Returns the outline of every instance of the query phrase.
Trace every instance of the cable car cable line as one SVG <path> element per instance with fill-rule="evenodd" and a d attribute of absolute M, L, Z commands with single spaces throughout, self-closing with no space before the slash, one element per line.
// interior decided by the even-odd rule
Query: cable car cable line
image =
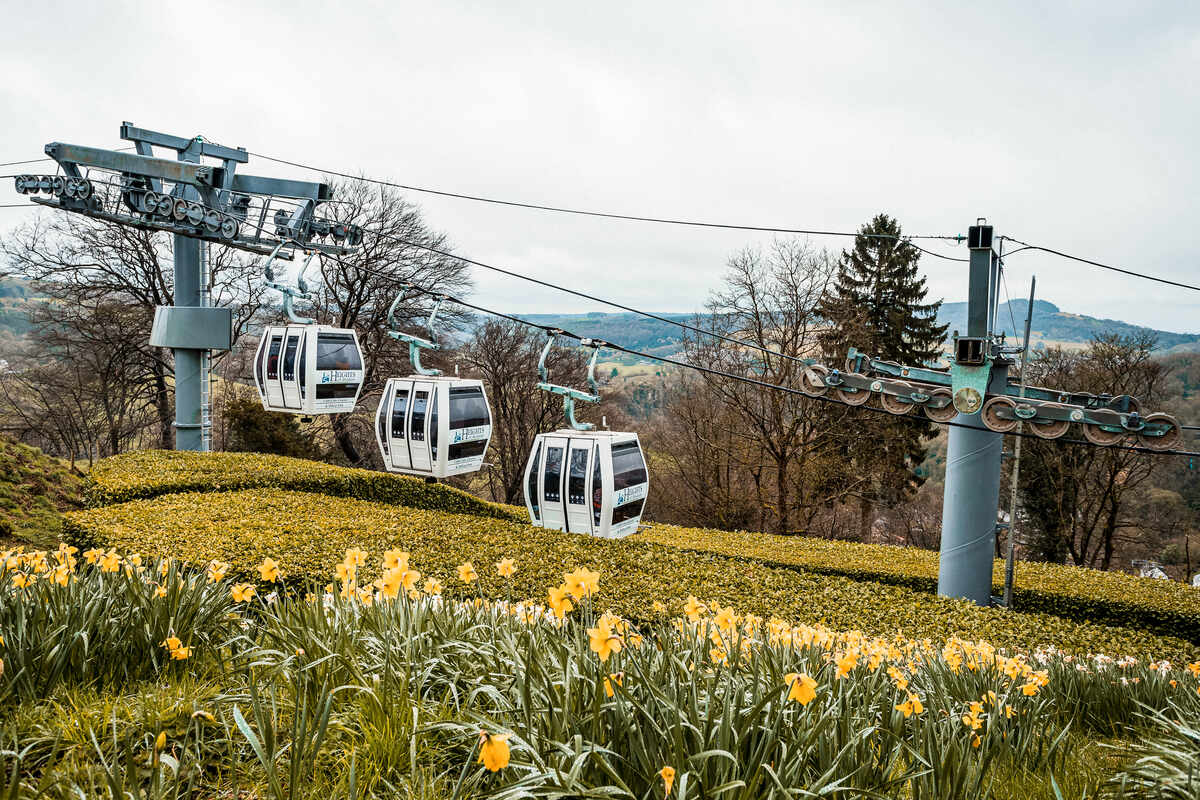
<path fill-rule="evenodd" d="M 756 386 L 845 406 L 849 405 L 831 397 L 809 395 L 799 389 L 732 373 L 663 356 L 654 355 L 609 341 L 583 336 L 556 326 L 533 322 L 516 316 L 467 302 L 445 292 L 427 289 L 409 281 L 405 281 L 407 286 L 417 292 L 433 298 L 443 298 L 448 301 L 479 312 L 504 319 L 545 332 L 554 332 L 581 342 L 595 342 L 597 346 L 657 362 L 737 381 Z M 1132 445 L 1107 445 L 1104 450 L 1120 450 L 1157 455 L 1200 456 L 1200 451 L 1160 450 Z M 395 277 L 381 271 L 348 263 L 333 255 L 321 253 L 320 258 L 328 258 L 350 269 L 355 269 L 382 277 Z M 912 416 L 903 416 L 899 418 L 925 423 L 979 430 L 977 426 L 949 421 L 942 421 Z M 1075 445 L 1101 447 L 1085 439 L 1058 438 L 1051 441 Z M 1048 441 L 1032 433 L 1012 431 L 1005 434 Z M 892 415 L 884 409 L 867 406 L 857 406 L 874 412 Z"/>
<path fill-rule="evenodd" d="M 913 238 L 945 240 L 959 242 L 965 238 L 960 235 L 923 235 L 907 237 L 881 234 L 863 234 L 850 232 L 722 223 L 594 211 L 499 199 L 410 185 L 333 170 L 324 169 L 306 164 L 269 156 L 251 151 L 249 155 L 266 160 L 316 172 L 416 192 L 505 206 L 569 214 L 622 220 L 695 227 L 777 233 L 852 237 L 863 235 L 895 239 Z"/>
<path fill-rule="evenodd" d="M 1054 249 L 1028 243 L 1009 236 L 1003 236 L 999 238 L 1017 243 L 1024 246 L 1006 254 L 1006 256 L 1027 250 L 1037 250 L 1103 269 L 1164 284 L 1192 290 L 1200 291 L 1200 286 L 1180 282 L 1130 270 L 1110 265 L 1073 255 Z"/>

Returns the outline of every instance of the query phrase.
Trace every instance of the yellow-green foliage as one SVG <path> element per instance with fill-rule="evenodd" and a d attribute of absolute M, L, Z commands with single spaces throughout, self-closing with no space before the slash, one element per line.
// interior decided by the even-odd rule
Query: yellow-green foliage
<path fill-rule="evenodd" d="M 1121 573 L 1021 561 L 1016 568 L 1013 603 L 1016 610 L 1047 613 L 1072 619 L 1140 628 L 1200 643 L 1200 591 L 1179 582 L 1135 577 Z M 807 571 L 891 584 L 926 591 L 935 591 L 938 572 L 938 553 L 914 548 L 842 542 L 811 538 L 654 525 L 636 536 L 643 541 L 749 559 L 779 567 L 802 568 Z M 1003 590 L 1004 561 L 995 561 L 993 580 L 997 595 Z"/>
<path fill-rule="evenodd" d="M 67 466 L 35 449 L 0 436 L 0 535 L 11 535 L 30 542 L 43 543 L 57 538 L 61 528 L 60 511 L 81 507 L 83 480 L 69 470 Z"/>
<path fill-rule="evenodd" d="M 543 598 L 547 586 L 561 582 L 563 572 L 584 565 L 602 573 L 604 604 L 616 612 L 641 621 L 650 618 L 656 600 L 677 612 L 689 595 L 737 607 L 739 611 L 885 635 L 900 631 L 912 637 L 987 639 L 998 646 L 1020 648 L 1055 646 L 1068 651 L 1150 655 L 1159 658 L 1194 658 L 1196 648 L 1181 640 L 1137 630 L 1068 621 L 1050 615 L 1015 613 L 977 607 L 896 586 L 780 568 L 714 554 L 692 552 L 643 541 L 611 541 L 541 529 L 501 519 L 397 508 L 383 504 L 290 491 L 262 489 L 251 491 L 175 494 L 69 514 L 66 537 L 81 546 L 96 544 L 149 555 L 166 555 L 201 564 L 215 558 L 231 563 L 234 571 L 251 577 L 264 557 L 273 557 L 289 577 L 333 578 L 328 569 L 352 546 L 377 554 L 393 546 L 413 553 L 413 568 L 440 579 L 451 595 L 470 596 L 477 588 L 458 581 L 456 567 L 466 561 L 474 562 L 482 591 L 492 597 Z M 503 557 L 515 558 L 518 571 L 512 580 L 501 579 L 493 565 Z"/>
<path fill-rule="evenodd" d="M 205 453 L 149 450 L 123 454 L 97 462 L 91 473 L 92 482 L 87 491 L 89 505 L 100 506 L 172 493 L 196 491 L 227 491 L 260 488 L 290 489 L 399 505 L 510 519 L 514 514 L 503 507 L 483 501 L 465 492 L 439 484 L 427 484 L 419 478 L 360 469 L 346 468 L 313 461 L 258 453 Z"/>

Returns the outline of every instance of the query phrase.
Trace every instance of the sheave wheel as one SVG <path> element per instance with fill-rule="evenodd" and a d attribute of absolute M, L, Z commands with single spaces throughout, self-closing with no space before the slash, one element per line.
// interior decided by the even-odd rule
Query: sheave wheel
<path fill-rule="evenodd" d="M 927 391 L 931 398 L 922 407 L 926 416 L 936 422 L 944 423 L 952 421 L 958 413 L 952 402 L 952 393 L 949 388 L 939 387 Z M 944 400 L 945 404 L 939 408 L 931 405 L 936 401 Z"/>
<path fill-rule="evenodd" d="M 824 378 L 829 372 L 828 368 L 820 364 L 814 364 L 805 368 L 800 375 L 800 390 L 809 396 L 818 397 L 827 393 L 829 388 L 824 382 Z"/>
<path fill-rule="evenodd" d="M 1119 442 L 1125 438 L 1126 433 L 1122 431 L 1110 431 L 1097 424 L 1085 423 L 1082 426 L 1084 437 L 1091 443 L 1102 446 L 1110 446 Z"/>
<path fill-rule="evenodd" d="M 1163 425 L 1169 425 L 1170 429 L 1163 436 L 1153 436 L 1142 433 L 1138 435 L 1139 444 L 1150 449 L 1159 450 L 1167 450 L 1172 449 L 1178 444 L 1181 437 L 1181 429 L 1178 422 L 1170 415 L 1161 412 L 1149 414 L 1145 418 L 1145 422 Z"/>
<path fill-rule="evenodd" d="M 900 416 L 906 415 L 913 411 L 917 405 L 910 400 L 905 400 L 896 395 L 890 394 L 886 392 L 879 393 L 879 400 L 882 408 L 890 413 Z M 896 384 L 902 386 L 906 393 L 911 394 L 914 389 L 912 385 L 906 382 L 896 382 Z"/>
<path fill-rule="evenodd" d="M 851 406 L 861 406 L 869 402 L 872 393 L 868 390 L 855 390 L 847 388 L 839 387 L 835 389 L 835 396 L 842 402 Z M 848 373 L 859 378 L 865 378 L 857 373 Z"/>
<path fill-rule="evenodd" d="M 1069 420 L 1051 420 L 1041 421 L 1035 418 L 1029 421 L 1030 430 L 1039 437 L 1046 439 L 1054 439 L 1059 438 L 1065 434 L 1070 426 Z M 1059 404 L 1051 403 L 1041 404 L 1038 409 L 1059 409 L 1065 407 Z"/>
<path fill-rule="evenodd" d="M 981 412 L 981 418 L 984 424 L 989 429 L 1001 433 L 1007 433 L 1016 429 L 1019 423 L 1019 419 L 1015 417 L 1016 403 L 1012 398 L 1005 396 L 994 396 L 985 403 Z M 1001 417 L 998 413 L 1003 409 L 1007 409 L 1009 418 Z"/>

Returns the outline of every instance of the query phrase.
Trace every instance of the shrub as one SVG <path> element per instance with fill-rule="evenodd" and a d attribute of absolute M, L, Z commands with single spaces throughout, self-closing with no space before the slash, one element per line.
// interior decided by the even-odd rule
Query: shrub
<path fill-rule="evenodd" d="M 1095 622 L 1139 628 L 1200 644 L 1200 592 L 1182 583 L 1136 577 L 1122 573 L 1022 561 L 1016 566 L 1013 598 L 1014 610 L 1050 614 L 1078 621 Z M 938 553 L 915 548 L 831 541 L 821 539 L 655 525 L 636 535 L 643 541 L 757 561 L 766 564 L 895 585 L 927 592 L 937 591 Z M 1005 562 L 996 560 L 993 575 L 994 592 L 1002 593 Z"/>
<path fill-rule="evenodd" d="M 271 556 L 292 577 L 330 578 L 329 568 L 352 546 L 378 554 L 394 546 L 414 553 L 414 569 L 440 578 L 452 595 L 471 596 L 478 590 L 491 597 L 543 598 L 547 586 L 559 582 L 563 573 L 583 564 L 605 576 L 604 601 L 612 610 L 636 620 L 652 619 L 656 600 L 677 611 L 690 595 L 734 605 L 743 611 L 886 635 L 902 629 L 909 636 L 942 639 L 954 636 L 985 639 L 1010 648 L 1058 647 L 1068 651 L 1152 655 L 1159 658 L 1193 658 L 1196 648 L 1181 640 L 1133 629 L 1066 621 L 1049 615 L 1016 613 L 984 608 L 899 587 L 764 565 L 710 553 L 691 552 L 643 541 L 611 541 L 535 528 L 506 520 L 391 507 L 381 504 L 288 491 L 263 490 L 179 494 L 71 513 L 65 526 L 68 538 L 78 544 L 99 544 L 204 563 L 214 558 L 231 563 L 234 571 L 251 576 L 264 557 Z M 472 560 L 479 574 L 478 586 L 458 582 L 456 566 Z M 503 557 L 515 558 L 519 569 L 513 579 L 501 579 L 492 565 Z"/>
<path fill-rule="evenodd" d="M 87 491 L 89 505 L 100 506 L 177 492 L 242 490 L 260 487 L 297 490 L 406 506 L 505 519 L 516 518 L 511 510 L 481 500 L 463 491 L 439 484 L 428 484 L 419 478 L 336 466 L 312 461 L 258 453 L 205 453 L 151 450 L 124 454 L 97 462 L 91 473 L 92 482 Z"/>

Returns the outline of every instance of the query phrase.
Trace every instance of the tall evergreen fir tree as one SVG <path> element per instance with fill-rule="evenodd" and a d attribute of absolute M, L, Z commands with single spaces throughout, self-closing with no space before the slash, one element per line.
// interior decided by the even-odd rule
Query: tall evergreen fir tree
<path fill-rule="evenodd" d="M 932 363 L 940 357 L 948 326 L 937 324 L 936 315 L 942 301 L 926 302 L 927 286 L 917 270 L 920 251 L 903 237 L 898 221 L 881 213 L 858 231 L 852 250 L 842 253 L 835 282 L 821 304 L 821 314 L 830 324 L 821 342 L 826 357 L 840 368 L 850 346 L 872 356 L 909 365 Z M 869 534 L 876 505 L 891 506 L 911 496 L 923 480 L 915 471 L 925 456 L 925 441 L 936 433 L 933 424 L 888 419 L 884 415 L 867 412 L 860 415 L 855 428 L 847 432 L 846 454 L 858 471 L 872 478 L 862 496 L 861 537 Z"/>

